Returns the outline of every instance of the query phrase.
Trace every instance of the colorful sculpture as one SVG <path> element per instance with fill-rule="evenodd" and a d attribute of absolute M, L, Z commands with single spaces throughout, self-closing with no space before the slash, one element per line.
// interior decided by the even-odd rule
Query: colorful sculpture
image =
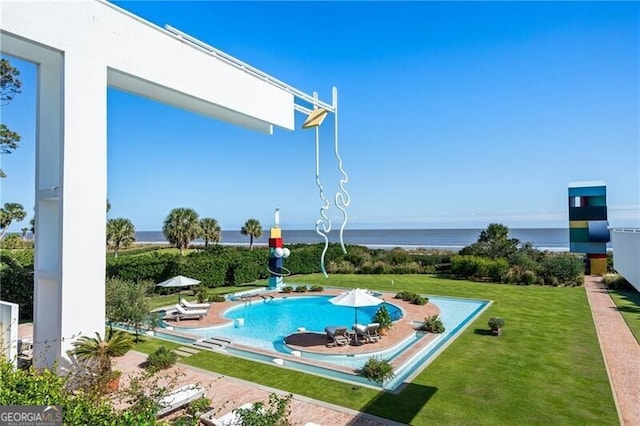
<path fill-rule="evenodd" d="M 606 198 L 606 184 L 600 180 L 591 182 L 574 182 L 569 184 L 568 192 L 569 202 L 570 252 L 585 253 L 585 274 L 600 275 L 607 273 L 607 244 L 610 240 L 610 234 L 608 226 Z"/>
<path fill-rule="evenodd" d="M 290 250 L 284 247 L 281 228 L 279 226 L 279 209 L 275 209 L 275 224 L 270 230 L 270 235 L 268 243 L 269 249 L 268 272 L 269 270 L 268 289 L 278 289 L 282 287 L 283 283 L 283 277 L 290 275 L 290 271 L 284 267 L 284 259 L 290 256 Z"/>

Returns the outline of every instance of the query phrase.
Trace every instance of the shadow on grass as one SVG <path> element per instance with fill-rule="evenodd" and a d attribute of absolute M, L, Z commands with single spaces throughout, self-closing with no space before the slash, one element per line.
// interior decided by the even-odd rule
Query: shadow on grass
<path fill-rule="evenodd" d="M 612 289 L 608 291 L 617 295 L 623 300 L 635 306 L 618 306 L 617 310 L 624 312 L 636 313 L 640 313 L 640 292 L 633 290 L 620 290 Z"/>
<path fill-rule="evenodd" d="M 475 329 L 474 332 L 474 334 L 478 335 L 489 336 L 495 336 L 493 332 L 491 330 L 485 329 Z"/>
<path fill-rule="evenodd" d="M 412 383 L 407 383 L 399 394 L 394 394 L 387 392 L 382 392 L 374 399 L 361 409 L 363 412 L 388 419 L 393 418 L 395 422 L 406 424 L 411 424 L 412 421 L 427 404 L 436 392 L 438 388 Z M 365 416 L 359 415 L 347 425 L 355 425 L 365 418 Z"/>

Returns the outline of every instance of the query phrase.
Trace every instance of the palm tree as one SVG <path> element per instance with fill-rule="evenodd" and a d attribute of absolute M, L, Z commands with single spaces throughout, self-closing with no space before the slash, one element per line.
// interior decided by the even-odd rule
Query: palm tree
<path fill-rule="evenodd" d="M 250 249 L 252 250 L 253 246 L 253 242 L 254 238 L 258 238 L 262 236 L 262 227 L 260 223 L 257 219 L 251 218 L 245 224 L 241 229 L 241 234 L 250 236 Z"/>
<path fill-rule="evenodd" d="M 18 222 L 22 221 L 26 216 L 27 214 L 22 205 L 18 203 L 5 203 L 3 208 L 0 211 L 0 229 L 2 229 L 0 236 L 0 240 L 3 239 L 8 228 L 14 220 Z"/>
<path fill-rule="evenodd" d="M 129 219 L 124 218 L 108 219 L 106 229 L 107 245 L 114 250 L 114 255 L 117 259 L 120 248 L 128 248 L 135 240 L 135 227 Z"/>
<path fill-rule="evenodd" d="M 31 231 L 32 235 L 32 239 L 35 240 L 35 217 L 31 219 L 29 223 L 30 225 L 29 230 Z"/>
<path fill-rule="evenodd" d="M 202 235 L 205 240 L 205 247 L 208 246 L 209 241 L 215 243 L 219 243 L 221 240 L 221 228 L 217 220 L 212 218 L 204 218 L 200 220 L 200 224 Z"/>
<path fill-rule="evenodd" d="M 25 242 L 27 239 L 27 233 L 29 230 L 30 229 L 26 227 L 22 227 L 24 228 L 21 228 L 22 236 L 22 238 Z"/>
<path fill-rule="evenodd" d="M 169 242 L 177 247 L 183 256 L 184 250 L 189 246 L 190 242 L 198 237 L 201 233 L 198 214 L 193 209 L 185 208 L 174 208 L 165 219 L 163 229 L 163 233 Z"/>
<path fill-rule="evenodd" d="M 96 331 L 96 337 L 81 336 L 78 340 L 73 343 L 74 348 L 72 352 L 79 360 L 84 360 L 98 368 L 99 377 L 108 378 L 112 375 L 112 363 L 111 358 L 125 355 L 134 345 L 131 335 L 123 331 L 119 330 L 114 332 L 107 332 L 103 340 L 102 336 Z"/>

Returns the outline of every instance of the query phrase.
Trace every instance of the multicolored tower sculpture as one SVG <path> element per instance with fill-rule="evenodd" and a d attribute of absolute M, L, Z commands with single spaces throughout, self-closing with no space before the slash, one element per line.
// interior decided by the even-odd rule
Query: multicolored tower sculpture
<path fill-rule="evenodd" d="M 274 289 L 282 287 L 283 277 L 290 275 L 290 271 L 284 267 L 284 259 L 290 255 L 290 252 L 288 248 L 284 248 L 281 228 L 279 226 L 279 209 L 275 209 L 275 224 L 270 230 L 270 236 L 268 244 L 269 248 L 269 254 L 268 267 L 269 273 L 268 286 L 270 289 Z"/>
<path fill-rule="evenodd" d="M 606 274 L 607 269 L 607 244 L 610 240 L 610 233 L 608 227 L 606 197 L 606 183 L 601 181 L 592 181 L 588 182 L 576 182 L 570 183 L 568 188 L 569 208 L 570 248 L 570 252 L 586 254 L 585 269 L 585 274 L 598 275 Z"/>

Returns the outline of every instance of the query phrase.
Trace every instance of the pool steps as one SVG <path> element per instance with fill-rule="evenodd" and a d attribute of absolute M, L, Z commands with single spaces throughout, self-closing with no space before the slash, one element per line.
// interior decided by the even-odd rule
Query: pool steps
<path fill-rule="evenodd" d="M 215 350 L 223 349 L 230 345 L 231 341 L 225 339 L 212 337 L 193 342 L 192 345 L 195 346 L 210 349 L 217 349 Z"/>

